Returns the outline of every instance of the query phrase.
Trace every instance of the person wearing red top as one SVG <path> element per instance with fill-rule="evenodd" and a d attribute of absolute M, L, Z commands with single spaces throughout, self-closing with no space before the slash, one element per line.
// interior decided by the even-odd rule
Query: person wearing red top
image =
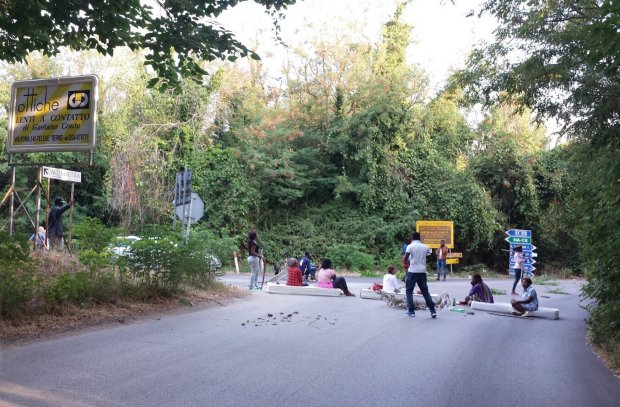
<path fill-rule="evenodd" d="M 303 286 L 302 276 L 302 272 L 298 264 L 298 260 L 293 257 L 288 259 L 287 263 L 288 269 L 288 273 L 287 286 Z"/>

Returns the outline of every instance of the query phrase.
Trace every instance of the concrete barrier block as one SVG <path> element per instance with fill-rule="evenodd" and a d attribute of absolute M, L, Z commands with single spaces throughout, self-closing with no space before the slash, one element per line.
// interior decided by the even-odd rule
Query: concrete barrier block
<path fill-rule="evenodd" d="M 487 303 L 474 301 L 471 305 L 472 309 L 484 311 L 504 313 L 511 313 L 515 310 L 510 303 Z M 559 319 L 559 309 L 553 308 L 539 307 L 537 311 L 532 311 L 528 312 L 529 316 L 542 318 L 555 320 Z"/>
<path fill-rule="evenodd" d="M 280 294 L 303 295 L 325 296 L 332 297 L 337 297 L 344 294 L 340 289 L 321 288 L 306 286 L 307 287 L 293 286 L 289 286 L 281 284 L 267 283 L 265 292 L 272 294 Z"/>

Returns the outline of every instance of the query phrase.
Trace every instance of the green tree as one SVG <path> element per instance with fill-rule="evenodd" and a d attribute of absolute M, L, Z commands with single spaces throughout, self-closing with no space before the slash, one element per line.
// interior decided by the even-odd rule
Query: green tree
<path fill-rule="evenodd" d="M 239 56 L 249 56 L 258 60 L 258 55 L 236 40 L 233 34 L 212 21 L 223 12 L 237 5 L 237 0 L 182 1 L 176 0 L 151 3 L 137 0 L 89 1 L 68 0 L 47 2 L 7 0 L 0 2 L 0 57 L 7 62 L 23 62 L 30 52 L 40 50 L 46 55 L 57 55 L 64 46 L 77 50 L 95 49 L 102 54 L 111 56 L 118 47 L 126 46 L 133 50 L 143 49 L 147 51 L 145 64 L 151 67 L 158 75 L 149 82 L 150 87 L 159 83 L 162 89 L 172 86 L 180 89 L 180 78 L 191 77 L 202 83 L 202 77 L 208 73 L 199 62 L 226 59 L 233 61 Z M 253 0 L 273 16 L 282 17 L 282 10 L 294 4 L 296 0 Z M 273 21 L 278 29 L 277 20 Z"/>
<path fill-rule="evenodd" d="M 594 342 L 610 350 L 616 364 L 620 366 L 620 319 L 619 270 L 617 266 L 617 254 L 614 250 L 601 251 L 600 247 L 614 247 L 620 235 L 618 207 L 618 152 L 620 148 L 620 34 L 620 2 L 613 0 L 560 0 L 556 1 L 530 0 L 488 0 L 481 11 L 497 18 L 499 25 L 493 42 L 475 50 L 469 59 L 468 68 L 459 75 L 469 95 L 490 103 L 506 94 L 520 106 L 532 108 L 540 117 L 552 117 L 562 121 L 565 135 L 584 142 L 583 152 L 575 155 L 582 178 L 575 193 L 578 207 L 576 225 L 581 234 L 580 247 L 582 264 L 587 270 L 588 282 L 585 292 L 593 301 L 590 321 Z"/>

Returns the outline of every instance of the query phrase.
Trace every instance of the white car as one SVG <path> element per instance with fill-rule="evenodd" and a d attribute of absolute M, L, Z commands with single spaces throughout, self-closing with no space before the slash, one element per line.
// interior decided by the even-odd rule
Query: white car
<path fill-rule="evenodd" d="M 131 235 L 133 236 L 121 236 L 117 237 L 113 247 L 109 250 L 117 257 L 127 256 L 128 257 L 132 256 L 131 249 L 131 245 L 138 241 L 142 240 L 141 237 Z M 216 256 L 208 253 L 204 255 L 208 262 L 210 269 L 210 271 L 214 272 L 222 267 L 222 263 L 220 259 Z M 150 238 L 156 240 L 158 238 Z"/>
<path fill-rule="evenodd" d="M 142 239 L 137 236 L 121 236 L 116 238 L 116 240 L 110 250 L 115 256 L 126 256 L 130 255 L 130 251 L 128 251 L 133 243 Z"/>

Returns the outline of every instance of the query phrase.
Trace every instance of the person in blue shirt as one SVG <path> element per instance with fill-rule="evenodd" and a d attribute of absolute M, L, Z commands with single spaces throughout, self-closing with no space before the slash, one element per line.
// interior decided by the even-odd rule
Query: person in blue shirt
<path fill-rule="evenodd" d="M 530 311 L 536 311 L 538 308 L 538 301 L 537 294 L 532 285 L 532 279 L 526 277 L 521 280 L 524 291 L 520 300 L 511 299 L 511 305 L 515 310 L 512 314 L 519 315 L 526 315 Z"/>
<path fill-rule="evenodd" d="M 47 248 L 45 242 L 46 238 L 45 229 L 43 226 L 39 226 L 36 239 L 36 244 L 38 249 L 40 250 L 44 248 Z M 35 241 L 35 233 L 34 235 L 33 233 L 29 239 L 31 242 Z"/>
<path fill-rule="evenodd" d="M 304 280 L 316 281 L 316 267 L 311 262 L 311 257 L 309 252 L 305 251 L 304 255 L 301 260 L 299 266 L 302 271 L 303 276 Z"/>

